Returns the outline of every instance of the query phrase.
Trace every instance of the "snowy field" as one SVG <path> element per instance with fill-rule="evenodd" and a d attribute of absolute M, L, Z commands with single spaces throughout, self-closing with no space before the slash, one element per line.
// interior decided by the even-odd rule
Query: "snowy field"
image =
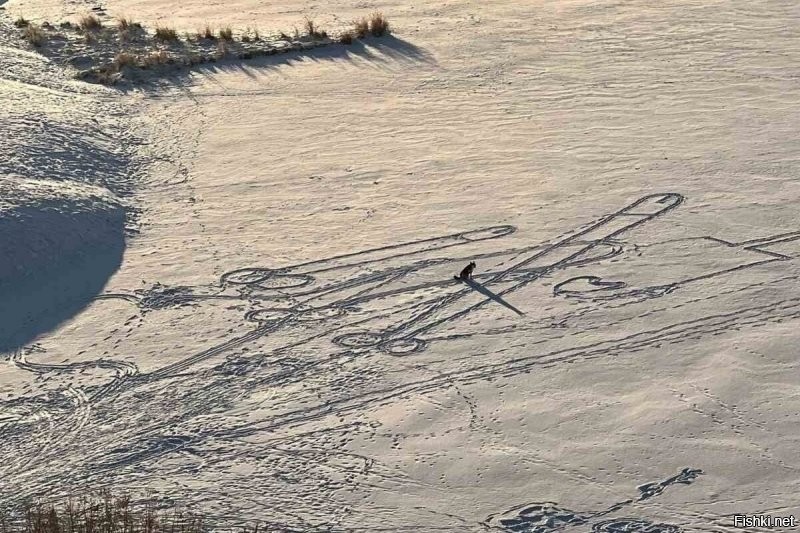
<path fill-rule="evenodd" d="M 203 68 L 159 89 L 121 91 L 77 82 L 8 35 L 0 38 L 0 125 L 12 134 L 0 139 L 0 248 L 14 263 L 0 264 L 0 275 L 23 282 L 0 285 L 4 325 L 0 371 L 0 502 L 13 503 L 34 495 L 58 496 L 100 486 L 143 492 L 205 510 L 219 524 L 258 519 L 276 531 L 734 533 L 734 514 L 800 515 L 800 366 L 798 362 L 800 283 L 800 6 L 794 1 L 620 1 L 550 0 L 330 2 L 254 0 L 165 2 L 161 0 L 9 0 L 1 13 L 8 34 L 14 17 L 59 21 L 102 6 L 107 14 L 194 31 L 206 22 L 287 30 L 307 16 L 333 30 L 377 8 L 391 20 L 393 36 L 363 43 Z M 470 260 L 478 263 L 473 282 L 452 279 Z"/>

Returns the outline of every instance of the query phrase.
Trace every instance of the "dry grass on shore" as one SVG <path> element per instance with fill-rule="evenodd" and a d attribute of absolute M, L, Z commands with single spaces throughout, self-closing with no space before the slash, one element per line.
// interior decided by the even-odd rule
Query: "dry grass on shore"
<path fill-rule="evenodd" d="M 175 28 L 159 25 L 150 31 L 128 16 L 122 16 L 105 25 L 95 14 L 84 14 L 76 23 L 64 21 L 56 27 L 46 22 L 39 26 L 20 16 L 14 23 L 20 30 L 20 37 L 44 54 L 67 63 L 80 64 L 76 78 L 106 84 L 114 84 L 124 79 L 143 79 L 135 71 L 166 65 L 192 66 L 228 58 L 246 59 L 296 50 L 306 50 L 335 43 L 349 45 L 357 40 L 373 36 L 379 37 L 389 32 L 389 22 L 382 13 L 377 12 L 353 22 L 351 27 L 340 31 L 331 36 L 312 19 L 306 17 L 302 30 L 295 27 L 291 36 L 284 32 L 264 38 L 258 30 L 249 27 L 237 33 L 229 26 L 221 26 L 216 32 L 209 23 L 195 33 L 184 32 L 181 36 Z M 161 73 L 168 72 L 162 68 Z"/>
<path fill-rule="evenodd" d="M 372 35 L 378 37 L 382 36 L 389 32 L 389 28 L 390 29 L 388 20 L 383 14 L 379 12 L 375 12 L 370 16 L 369 23 L 369 30 Z"/>
<path fill-rule="evenodd" d="M 154 499 L 148 499 L 141 503 L 134 504 L 129 496 L 115 496 L 105 492 L 95 496 L 86 496 L 71 498 L 59 503 L 30 503 L 13 510 L 0 511 L 0 533 L 202 533 L 206 530 L 203 516 L 177 507 L 166 509 L 158 508 Z"/>

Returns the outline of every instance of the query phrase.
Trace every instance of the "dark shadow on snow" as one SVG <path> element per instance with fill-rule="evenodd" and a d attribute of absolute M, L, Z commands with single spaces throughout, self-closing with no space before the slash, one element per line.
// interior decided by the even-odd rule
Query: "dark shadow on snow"
<path fill-rule="evenodd" d="M 248 59 L 231 57 L 193 66 L 172 66 L 166 71 L 145 71 L 135 80 L 124 82 L 116 87 L 125 92 L 129 90 L 140 89 L 156 91 L 183 85 L 194 75 L 210 75 L 226 72 L 240 72 L 252 77 L 257 73 L 267 71 L 276 71 L 283 67 L 308 62 L 338 62 L 353 63 L 357 62 L 377 68 L 391 69 L 394 64 L 421 64 L 436 65 L 435 58 L 425 50 L 392 34 L 378 38 L 373 37 L 355 41 L 348 45 L 336 43 L 303 50 L 297 50 L 268 55 L 261 55 Z"/>
<path fill-rule="evenodd" d="M 0 234 L 13 237 L 0 243 L 3 260 L 13 262 L 0 280 L 0 352 L 10 352 L 18 349 L 76 315 L 93 301 L 103 289 L 108 279 L 121 265 L 125 244 L 125 214 L 122 209 L 102 212 L 69 213 L 28 208 L 21 218 L 7 217 L 0 219 Z M 43 243 L 34 254 L 29 251 L 36 242 Z M 65 242 L 73 243 L 69 245 L 60 245 Z"/>
<path fill-rule="evenodd" d="M 478 292 L 484 295 L 494 301 L 506 307 L 521 316 L 525 314 L 496 294 L 477 282 L 473 279 L 460 279 L 466 284 Z"/>

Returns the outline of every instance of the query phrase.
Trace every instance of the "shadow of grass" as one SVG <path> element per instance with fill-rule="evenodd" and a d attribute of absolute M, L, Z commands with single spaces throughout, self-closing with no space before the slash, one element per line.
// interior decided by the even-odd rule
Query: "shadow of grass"
<path fill-rule="evenodd" d="M 242 59 L 234 56 L 192 66 L 183 66 L 177 65 L 160 71 L 144 72 L 139 78 L 116 87 L 124 92 L 135 90 L 157 91 L 183 85 L 196 75 L 211 75 L 227 72 L 239 72 L 250 77 L 254 77 L 253 71 L 276 71 L 283 67 L 308 62 L 357 62 L 387 67 L 392 63 L 410 65 L 419 64 L 436 65 L 435 59 L 429 52 L 407 41 L 391 35 L 376 38 L 372 37 L 354 41 L 350 44 L 333 43 L 304 50 L 295 50 L 269 55 L 259 55 L 252 58 Z"/>

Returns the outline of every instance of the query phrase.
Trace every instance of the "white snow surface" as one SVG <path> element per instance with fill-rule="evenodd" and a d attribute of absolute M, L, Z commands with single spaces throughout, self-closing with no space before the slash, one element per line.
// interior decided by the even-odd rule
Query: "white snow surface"
<path fill-rule="evenodd" d="M 67 319 L 7 354 L 0 370 L 0 500 L 12 503 L 33 495 L 57 496 L 103 486 L 155 495 L 203 510 L 219 525 L 259 520 L 273 531 L 734 532 L 733 514 L 800 515 L 800 387 L 798 377 L 800 140 L 800 9 L 796 2 L 519 0 L 412 2 L 237 0 L 223 4 L 202 1 L 108 0 L 105 12 L 191 31 L 207 21 L 284 29 L 308 16 L 331 28 L 378 8 L 391 19 L 392 37 L 196 71 L 185 85 L 156 90 L 47 96 L 52 114 L 77 113 L 82 99 L 134 107 L 148 134 L 146 143 L 120 142 L 152 162 L 143 182 L 125 191 L 142 210 L 141 227 L 99 295 Z M 28 164 L 51 136 L 26 126 L 15 145 L 14 191 L 34 187 L 52 163 Z M 46 191 L 92 209 L 114 204 L 123 182 L 99 182 L 90 171 L 83 185 Z M 95 3 L 10 0 L 5 11 L 41 19 L 74 16 Z M 4 67 L 2 93 L 27 98 L 46 90 L 15 78 L 38 75 Z M 87 156 L 91 129 L 69 136 L 73 158 Z M 452 279 L 472 259 L 478 264 L 472 283 Z M 6 46 L 0 56 L 29 57 Z"/>
<path fill-rule="evenodd" d="M 4 17 L 0 22 L 0 160 L 0 315 L 4 327 L 0 331 L 0 349 L 13 349 L 69 317 L 100 289 L 107 278 L 119 265 L 125 242 L 125 231 L 133 228 L 135 210 L 131 195 L 134 186 L 133 135 L 127 124 L 121 124 L 125 106 L 106 90 L 70 81 L 63 69 L 22 46 L 17 36 L 19 32 Z"/>

